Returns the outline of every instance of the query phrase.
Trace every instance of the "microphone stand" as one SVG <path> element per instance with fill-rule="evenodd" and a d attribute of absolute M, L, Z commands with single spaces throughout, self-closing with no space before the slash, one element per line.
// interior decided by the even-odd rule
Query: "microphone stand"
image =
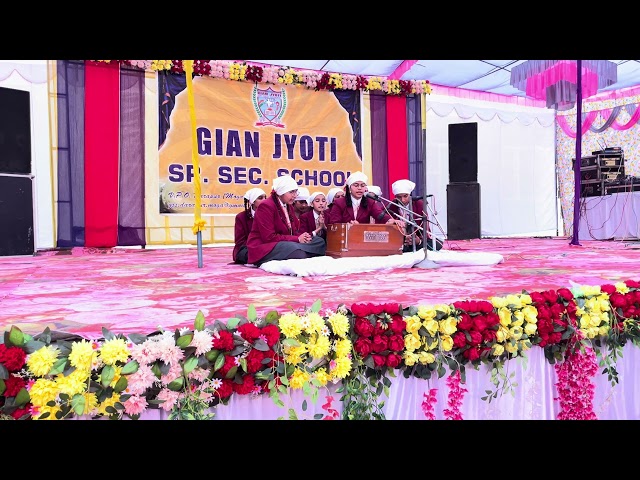
<path fill-rule="evenodd" d="M 440 268 L 440 266 L 428 258 L 428 249 L 425 241 L 423 238 L 423 243 L 425 255 L 425 259 L 414 265 L 414 267 L 428 269 Z M 374 200 L 384 200 L 388 205 L 393 203 L 393 204 L 406 211 L 412 216 L 416 215 L 414 211 L 401 204 L 401 202 L 396 203 L 379 195 L 375 195 Z M 404 221 L 419 230 L 427 231 L 412 221 L 404 218 Z M 413 238 L 414 252 L 415 252 L 415 229 L 412 233 Z M 421 215 L 424 221 L 429 222 L 425 215 Z M 435 238 L 434 236 L 432 245 L 435 251 Z M 383 205 L 386 211 L 392 216 L 387 207 Z"/>

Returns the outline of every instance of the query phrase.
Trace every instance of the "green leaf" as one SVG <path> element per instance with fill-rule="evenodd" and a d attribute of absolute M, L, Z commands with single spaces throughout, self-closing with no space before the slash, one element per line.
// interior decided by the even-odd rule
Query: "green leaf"
<path fill-rule="evenodd" d="M 240 319 L 236 317 L 232 317 L 227 321 L 226 326 L 227 330 L 232 331 L 234 331 L 240 320 Z"/>
<path fill-rule="evenodd" d="M 295 409 L 291 408 L 288 411 L 289 415 L 289 419 L 292 420 L 298 420 L 297 413 L 296 415 Z"/>
<path fill-rule="evenodd" d="M 22 346 L 25 341 L 24 335 L 19 328 L 15 326 L 11 326 L 8 337 L 9 341 L 9 346 Z"/>
<path fill-rule="evenodd" d="M 194 330 L 197 331 L 203 331 L 205 327 L 205 319 L 204 315 L 201 310 L 198 310 L 194 323 Z"/>
<path fill-rule="evenodd" d="M 179 377 L 175 380 L 169 383 L 167 386 L 171 391 L 179 391 L 182 389 L 183 385 L 183 376 Z"/>
<path fill-rule="evenodd" d="M 190 372 L 194 370 L 198 363 L 198 358 L 193 356 L 190 356 L 185 362 L 183 368 L 185 374 L 189 374 Z"/>
<path fill-rule="evenodd" d="M 270 350 L 270 348 L 266 342 L 261 338 L 260 338 L 255 341 L 254 345 L 253 345 L 255 349 L 265 352 Z"/>
<path fill-rule="evenodd" d="M 132 341 L 131 342 L 137 345 L 144 343 L 148 338 L 146 335 L 144 335 L 136 333 L 128 334 L 128 338 Z"/>
<path fill-rule="evenodd" d="M 47 343 L 37 340 L 27 341 L 23 346 L 24 351 L 25 349 L 25 353 L 29 354 L 34 352 L 47 345 L 45 344 Z"/>
<path fill-rule="evenodd" d="M 176 342 L 177 346 L 184 349 L 185 348 L 189 346 L 193 338 L 193 333 L 189 333 L 179 337 Z"/>
<path fill-rule="evenodd" d="M 102 370 L 101 377 L 101 381 L 102 385 L 106 387 L 110 384 L 113 379 L 115 375 L 115 370 L 113 366 L 109 365 L 105 365 Z"/>
<path fill-rule="evenodd" d="M 128 381 L 126 376 L 121 376 L 116 383 L 114 387 L 114 391 L 119 393 L 120 392 L 124 391 L 127 387 L 128 385 Z"/>
<path fill-rule="evenodd" d="M 83 415 L 85 412 L 86 403 L 84 395 L 80 394 L 75 394 L 71 401 L 71 406 L 73 410 L 76 415 Z"/>
<path fill-rule="evenodd" d="M 230 369 L 225 376 L 226 379 L 230 379 L 234 377 L 237 371 L 238 367 L 234 365 L 234 366 L 230 368 Z"/>
<path fill-rule="evenodd" d="M 121 371 L 121 375 L 128 375 L 137 372 L 139 368 L 139 363 L 135 360 L 131 360 L 123 367 Z"/>
<path fill-rule="evenodd" d="M 1 395 L 5 392 L 6 388 L 6 385 L 3 379 L 1 377 L 0 379 L 0 395 Z"/>
<path fill-rule="evenodd" d="M 250 322 L 255 322 L 258 318 L 256 309 L 253 303 L 248 306 L 247 316 L 248 320 L 252 321 Z"/>
<path fill-rule="evenodd" d="M 215 361 L 220 353 L 220 351 L 215 349 L 213 349 L 205 353 L 205 358 L 209 361 L 211 362 Z"/>
<path fill-rule="evenodd" d="M 216 358 L 214 366 L 214 372 L 218 370 L 223 366 L 225 362 L 225 358 L 224 355 L 220 355 Z"/>
<path fill-rule="evenodd" d="M 312 313 L 313 312 L 316 313 L 320 311 L 321 305 L 321 300 L 319 299 L 317 299 L 312 305 L 310 309 Z"/>
<path fill-rule="evenodd" d="M 54 364 L 51 369 L 48 373 L 50 375 L 56 375 L 63 372 L 63 371 L 68 359 L 65 357 L 61 358 L 59 358 Z"/>
<path fill-rule="evenodd" d="M 244 372 L 247 372 L 247 363 L 246 358 L 240 358 L 239 362 L 241 367 Z"/>
<path fill-rule="evenodd" d="M 9 373 L 7 368 L 1 363 L 0 364 L 0 380 L 9 378 Z"/>
<path fill-rule="evenodd" d="M 25 406 L 30 400 L 30 396 L 28 392 L 25 388 L 22 388 L 18 393 L 15 398 L 15 404 L 19 407 L 21 408 Z"/>
<path fill-rule="evenodd" d="M 269 311 L 265 317 L 265 320 L 267 324 L 272 324 L 277 323 L 278 319 L 279 319 L 279 315 L 277 311 Z"/>

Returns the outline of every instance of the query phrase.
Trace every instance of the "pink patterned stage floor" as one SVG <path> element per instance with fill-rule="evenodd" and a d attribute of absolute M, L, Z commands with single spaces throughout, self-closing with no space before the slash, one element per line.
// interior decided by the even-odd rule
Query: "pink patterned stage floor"
<path fill-rule="evenodd" d="M 445 266 L 437 269 L 399 268 L 349 275 L 297 277 L 269 273 L 260 269 L 230 264 L 232 246 L 204 247 L 203 252 L 203 268 L 198 268 L 197 248 L 147 249 L 82 249 L 41 252 L 35 256 L 0 257 L 0 331 L 4 332 L 14 324 L 30 335 L 40 333 L 47 327 L 55 331 L 77 334 L 89 338 L 100 338 L 103 326 L 114 333 L 151 333 L 159 328 L 168 329 L 192 325 L 197 311 L 202 310 L 208 323 L 216 319 L 225 320 L 237 313 L 246 314 L 248 304 L 254 304 L 260 316 L 275 308 L 280 312 L 308 306 L 320 298 L 323 308 L 336 308 L 338 304 L 398 302 L 404 305 L 448 303 L 465 299 L 486 299 L 493 296 L 571 286 L 572 282 L 584 285 L 598 285 L 632 279 L 640 281 L 640 242 L 581 241 L 579 246 L 570 245 L 570 238 L 512 238 L 448 241 L 444 248 L 457 251 L 500 253 L 505 262 L 490 266 Z"/>

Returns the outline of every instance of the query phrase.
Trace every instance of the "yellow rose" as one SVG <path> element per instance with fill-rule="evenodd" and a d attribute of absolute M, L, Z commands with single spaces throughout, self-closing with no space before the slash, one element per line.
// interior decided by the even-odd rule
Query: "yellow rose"
<path fill-rule="evenodd" d="M 517 353 L 518 349 L 517 345 L 513 344 L 510 342 L 504 344 L 505 350 L 510 353 L 513 354 L 513 353 Z"/>
<path fill-rule="evenodd" d="M 445 335 L 450 335 L 454 334 L 457 330 L 457 320 L 452 317 L 447 317 L 439 322 L 439 332 Z"/>
<path fill-rule="evenodd" d="M 405 365 L 410 366 L 411 366 L 415 365 L 418 359 L 418 354 L 408 351 L 403 352 L 403 357 Z"/>
<path fill-rule="evenodd" d="M 420 352 L 419 357 L 419 362 L 424 365 L 428 364 L 436 362 L 435 361 L 435 357 L 432 353 L 426 352 L 422 351 L 424 352 Z"/>
<path fill-rule="evenodd" d="M 508 305 L 512 305 L 514 309 L 520 309 L 522 306 L 520 298 L 518 295 L 516 295 L 510 294 L 506 296 L 506 300 Z"/>
<path fill-rule="evenodd" d="M 421 326 L 422 326 L 422 322 L 420 318 L 419 317 L 414 315 L 414 316 L 407 317 L 405 320 L 406 324 L 406 328 L 407 332 L 412 333 L 417 333 Z"/>
<path fill-rule="evenodd" d="M 504 352 L 504 347 L 500 344 L 497 343 L 493 345 L 493 350 L 492 352 L 494 356 L 499 356 L 503 354 Z"/>
<path fill-rule="evenodd" d="M 609 332 L 610 329 L 608 325 L 603 325 L 599 327 L 599 336 L 607 336 Z"/>
<path fill-rule="evenodd" d="M 519 326 L 515 326 L 510 329 L 510 336 L 516 340 L 520 339 L 522 337 L 523 333 L 523 331 L 521 327 Z"/>
<path fill-rule="evenodd" d="M 625 294 L 629 292 L 629 289 L 624 282 L 619 282 L 615 284 L 616 290 L 618 293 Z"/>
<path fill-rule="evenodd" d="M 427 330 L 431 336 L 435 336 L 438 331 L 439 327 L 439 322 L 433 319 L 428 319 L 423 322 L 424 326 Z"/>
<path fill-rule="evenodd" d="M 536 333 L 537 329 L 537 325 L 534 323 L 527 323 L 524 328 L 524 332 L 529 336 L 531 336 Z"/>
<path fill-rule="evenodd" d="M 443 335 L 440 339 L 441 345 L 441 347 L 443 351 L 451 351 L 453 347 L 453 341 L 452 337 L 447 335 Z"/>
<path fill-rule="evenodd" d="M 537 323 L 537 312 L 538 314 L 536 307 L 535 307 L 531 305 L 527 305 L 523 307 L 522 311 L 524 315 L 525 320 L 530 323 Z M 530 296 L 529 299 L 530 301 Z"/>
<path fill-rule="evenodd" d="M 495 308 L 499 309 L 507 306 L 507 302 L 505 298 L 503 297 L 490 297 L 490 299 L 489 299 L 494 307 Z"/>
<path fill-rule="evenodd" d="M 500 324 L 506 327 L 508 327 L 511 323 L 511 317 L 512 313 L 511 310 L 506 307 L 503 307 L 498 310 L 498 315 L 500 319 Z"/>
<path fill-rule="evenodd" d="M 418 308 L 417 315 L 422 319 L 431 319 L 435 318 L 436 314 L 436 312 L 435 308 L 421 305 Z"/>
<path fill-rule="evenodd" d="M 419 349 L 421 346 L 421 341 L 420 337 L 417 333 L 415 334 L 411 334 L 405 335 L 404 339 L 405 347 L 406 350 L 413 351 Z"/>

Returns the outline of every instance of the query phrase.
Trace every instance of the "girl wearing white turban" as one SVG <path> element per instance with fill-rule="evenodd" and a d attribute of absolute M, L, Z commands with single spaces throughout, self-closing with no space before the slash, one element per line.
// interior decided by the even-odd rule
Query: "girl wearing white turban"
<path fill-rule="evenodd" d="M 358 171 L 351 174 L 347 179 L 346 194 L 344 198 L 335 199 L 329 215 L 329 224 L 340 223 L 348 223 L 352 224 L 361 223 L 370 223 L 372 217 L 376 223 L 401 223 L 389 215 L 384 209 L 380 202 L 368 198 L 363 195 L 367 192 L 367 184 L 368 178 L 362 171 Z"/>
<path fill-rule="evenodd" d="M 273 260 L 298 259 L 324 255 L 326 248 L 326 242 L 320 237 L 315 237 L 308 233 L 300 231 L 300 222 L 295 213 L 293 203 L 296 197 L 299 187 L 296 181 L 290 175 L 284 175 L 273 180 L 273 189 L 270 196 L 260 204 L 256 211 L 252 228 L 247 240 L 248 254 L 248 263 L 254 264 L 259 267 L 265 262 Z"/>
<path fill-rule="evenodd" d="M 266 197 L 266 193 L 260 188 L 251 188 L 244 194 L 244 210 L 238 213 L 235 218 L 234 233 L 234 248 L 232 254 L 232 258 L 235 263 L 242 264 L 246 264 L 248 257 L 248 249 L 246 245 L 247 239 L 252 227 L 255 212 L 258 206 Z"/>

